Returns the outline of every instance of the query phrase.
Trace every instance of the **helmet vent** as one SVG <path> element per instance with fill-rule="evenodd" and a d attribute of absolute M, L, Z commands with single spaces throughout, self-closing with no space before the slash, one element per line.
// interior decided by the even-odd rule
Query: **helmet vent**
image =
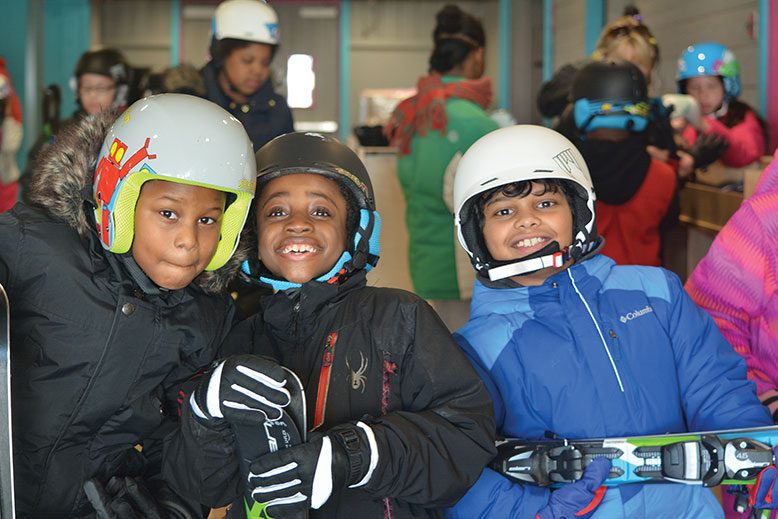
<path fill-rule="evenodd" d="M 483 186 L 495 181 L 496 179 L 497 181 L 498 177 L 494 177 L 490 179 L 481 183 L 480 185 Z"/>

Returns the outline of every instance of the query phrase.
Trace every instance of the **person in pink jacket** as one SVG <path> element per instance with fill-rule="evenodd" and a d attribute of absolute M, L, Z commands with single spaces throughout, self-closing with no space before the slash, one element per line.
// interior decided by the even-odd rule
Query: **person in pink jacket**
<path fill-rule="evenodd" d="M 713 317 L 721 332 L 739 354 L 746 359 L 748 378 L 755 382 L 760 399 L 770 410 L 774 420 L 778 422 L 778 324 L 778 242 L 775 238 L 778 234 L 778 150 L 774 159 L 763 173 L 753 195 L 746 200 L 718 234 L 707 254 L 698 265 L 684 286 L 693 300 Z M 724 507 L 728 518 L 747 517 L 733 512 L 732 497 L 724 494 Z M 778 517 L 774 512 L 771 517 Z"/>
<path fill-rule="evenodd" d="M 749 105 L 737 99 L 741 89 L 739 67 L 734 55 L 728 48 L 716 41 L 691 44 L 683 51 L 678 61 L 677 79 L 679 92 L 693 97 L 697 102 L 703 116 L 697 126 L 687 125 L 682 135 L 688 146 L 688 152 L 694 159 L 694 167 L 702 167 L 719 157 L 724 166 L 741 167 L 752 163 L 765 153 L 765 124 Z"/>

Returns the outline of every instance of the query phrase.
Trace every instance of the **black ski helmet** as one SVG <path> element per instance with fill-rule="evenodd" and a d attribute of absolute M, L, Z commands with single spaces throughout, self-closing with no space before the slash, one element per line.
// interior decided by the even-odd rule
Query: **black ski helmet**
<path fill-rule="evenodd" d="M 111 78 L 116 83 L 116 94 L 113 106 L 116 107 L 125 106 L 128 100 L 127 96 L 131 79 L 131 69 L 125 57 L 119 50 L 110 48 L 100 50 L 88 51 L 81 55 L 76 65 L 74 73 L 74 83 L 73 88 L 77 93 L 78 87 L 78 83 L 82 75 L 89 73 L 101 75 Z"/>
<path fill-rule="evenodd" d="M 256 156 L 258 173 L 256 191 L 258 200 L 263 186 L 273 179 L 284 175 L 306 173 L 323 175 L 333 180 L 346 189 L 357 206 L 359 214 L 351 245 L 336 263 L 332 270 L 316 280 L 328 281 L 337 276 L 346 276 L 363 269 L 370 270 L 378 262 L 379 250 L 380 218 L 376 210 L 374 194 L 371 181 L 365 165 L 353 151 L 336 139 L 312 132 L 295 132 L 276 137 L 257 151 Z M 244 262 L 243 270 L 252 277 L 279 290 L 300 285 L 283 280 L 274 280 L 268 270 L 261 266 L 259 276 L 252 276 L 250 264 Z"/>
<path fill-rule="evenodd" d="M 648 90 L 646 80 L 639 68 L 628 61 L 594 61 L 583 67 L 575 76 L 571 90 L 570 98 L 574 105 L 574 115 L 577 128 L 583 132 L 605 127 L 635 131 L 644 131 L 648 121 Z"/>

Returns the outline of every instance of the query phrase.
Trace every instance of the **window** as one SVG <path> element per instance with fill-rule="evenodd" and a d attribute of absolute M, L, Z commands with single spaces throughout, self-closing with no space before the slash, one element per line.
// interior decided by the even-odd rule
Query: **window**
<path fill-rule="evenodd" d="M 287 83 L 288 97 L 287 101 L 290 108 L 310 108 L 313 104 L 313 93 L 315 86 L 315 74 L 313 70 L 313 57 L 305 54 L 294 54 L 289 57 L 287 64 Z"/>

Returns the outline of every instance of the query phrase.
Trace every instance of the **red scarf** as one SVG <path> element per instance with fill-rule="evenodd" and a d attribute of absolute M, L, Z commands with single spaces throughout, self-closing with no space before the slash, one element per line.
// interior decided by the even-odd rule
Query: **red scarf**
<path fill-rule="evenodd" d="M 399 103 L 395 109 L 384 131 L 392 146 L 397 146 L 401 155 L 410 154 L 410 144 L 414 134 L 425 135 L 428 127 L 445 135 L 447 127 L 447 117 L 445 107 L 446 100 L 451 97 L 472 101 L 485 109 L 489 106 L 492 100 L 492 87 L 491 80 L 487 77 L 475 80 L 466 80 L 444 84 L 439 74 L 434 73 L 420 78 L 417 84 L 417 94 Z"/>
<path fill-rule="evenodd" d="M 20 101 L 16 93 L 7 70 L 5 57 L 0 57 L 0 74 L 5 76 L 11 87 L 11 92 L 8 98 L 8 103 L 10 106 L 10 114 L 17 122 L 21 123 L 23 122 L 22 113 L 22 109 Z"/>

